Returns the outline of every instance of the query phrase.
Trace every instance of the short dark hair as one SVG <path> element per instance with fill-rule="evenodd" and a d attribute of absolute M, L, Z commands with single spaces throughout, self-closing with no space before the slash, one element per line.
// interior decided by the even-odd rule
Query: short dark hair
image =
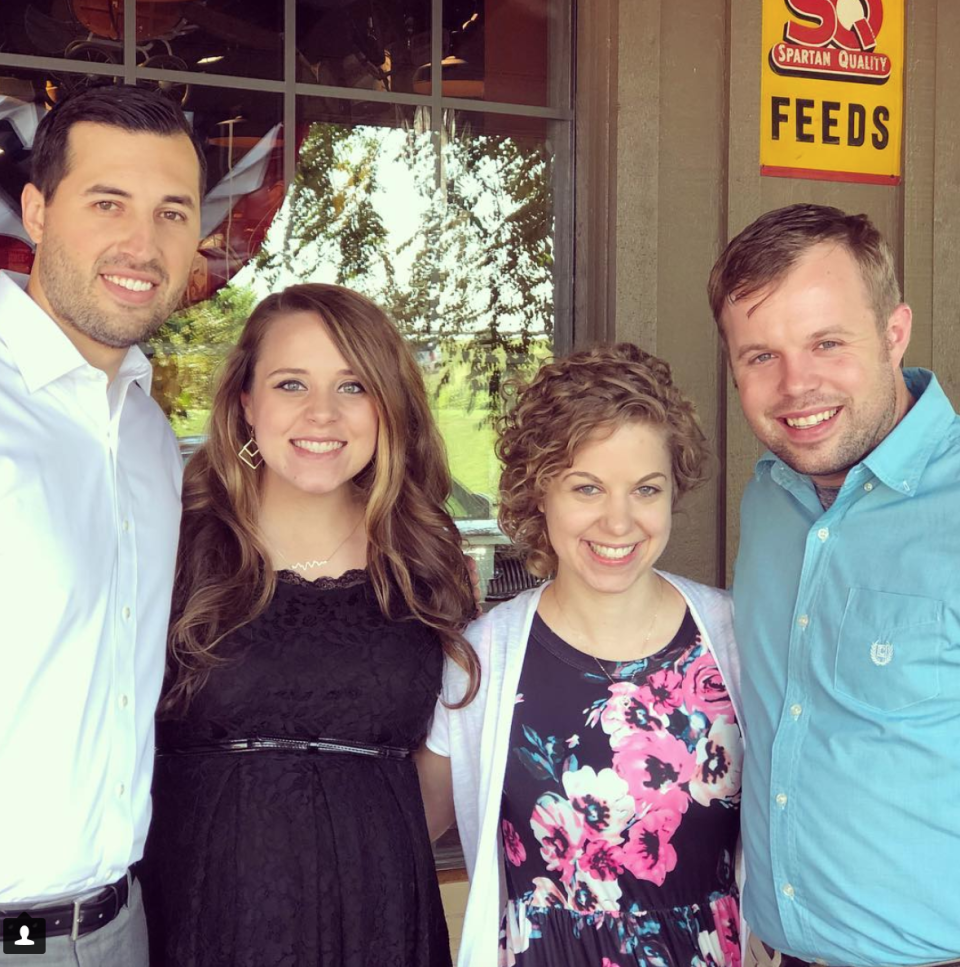
<path fill-rule="evenodd" d="M 109 83 L 91 86 L 59 102 L 40 122 L 34 140 L 31 159 L 31 181 L 49 202 L 68 170 L 69 133 L 74 124 L 84 122 L 113 126 L 132 133 L 148 133 L 167 136 L 182 134 L 190 138 L 200 166 L 200 194 L 205 192 L 206 160 L 200 143 L 179 105 L 168 96 L 157 90 Z"/>
<path fill-rule="evenodd" d="M 837 208 L 804 203 L 767 212 L 738 234 L 728 245 L 712 269 L 708 284 L 708 296 L 715 320 L 722 333 L 721 314 L 727 305 L 782 280 L 795 264 L 811 247 L 824 242 L 835 243 L 846 249 L 857 264 L 875 312 L 878 326 L 883 330 L 890 315 L 901 301 L 901 295 L 889 246 L 866 214 L 850 215 Z"/>

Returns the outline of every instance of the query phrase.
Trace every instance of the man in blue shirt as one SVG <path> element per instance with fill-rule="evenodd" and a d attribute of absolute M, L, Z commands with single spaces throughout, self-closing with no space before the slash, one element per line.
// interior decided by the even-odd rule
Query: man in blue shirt
<path fill-rule="evenodd" d="M 747 421 L 768 450 L 760 459 L 743 498 L 740 547 L 735 572 L 736 631 L 742 655 L 746 752 L 742 811 L 746 874 L 744 914 L 752 933 L 746 964 L 792 967 L 799 962 L 874 967 L 960 962 L 960 444 L 960 420 L 931 371 L 899 368 L 911 335 L 911 309 L 902 303 L 889 248 L 867 217 L 815 205 L 798 205 L 765 214 L 732 241 L 713 269 L 708 290 Z"/>

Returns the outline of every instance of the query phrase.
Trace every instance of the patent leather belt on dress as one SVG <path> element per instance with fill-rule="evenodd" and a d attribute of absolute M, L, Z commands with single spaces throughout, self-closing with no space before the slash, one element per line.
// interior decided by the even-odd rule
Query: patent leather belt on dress
<path fill-rule="evenodd" d="M 368 744 L 341 739 L 319 738 L 310 740 L 265 736 L 231 739 L 205 743 L 193 744 L 186 746 L 157 748 L 157 756 L 186 755 L 229 754 L 255 752 L 336 753 L 382 758 L 405 759 L 410 757 L 412 751 L 407 748 Z"/>
<path fill-rule="evenodd" d="M 115 918 L 126 904 L 128 899 L 131 874 L 125 874 L 122 878 L 104 887 L 100 892 L 86 899 L 62 900 L 49 905 L 37 904 L 22 908 L 0 910 L 0 918 L 15 918 L 26 912 L 33 918 L 43 918 L 45 922 L 45 933 L 47 938 L 68 935 L 75 940 L 108 924 Z"/>

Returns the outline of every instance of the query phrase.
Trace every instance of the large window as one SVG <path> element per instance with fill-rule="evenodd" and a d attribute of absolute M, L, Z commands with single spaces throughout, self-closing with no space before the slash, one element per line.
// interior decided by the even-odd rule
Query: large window
<path fill-rule="evenodd" d="M 571 327 L 573 210 L 571 81 L 573 0 L 4 0 L 0 5 L 0 269 L 27 272 L 33 255 L 19 221 L 19 199 L 37 119 L 57 99 L 95 79 L 160 86 L 183 104 L 206 147 L 211 181 L 203 212 L 204 238 L 190 285 L 190 304 L 164 327 L 149 347 L 156 368 L 155 395 L 170 419 L 186 456 L 203 437 L 215 370 L 253 305 L 267 293 L 297 281 L 339 282 L 357 289 L 385 306 L 412 346 L 423 369 L 456 479 L 452 510 L 470 532 L 482 535 L 494 517 L 497 471 L 491 429 L 504 377 L 533 368 L 541 357 L 568 345 Z"/>

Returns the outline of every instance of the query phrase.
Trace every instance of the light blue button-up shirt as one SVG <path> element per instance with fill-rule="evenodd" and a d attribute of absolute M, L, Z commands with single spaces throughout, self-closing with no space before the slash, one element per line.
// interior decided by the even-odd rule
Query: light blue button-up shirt
<path fill-rule="evenodd" d="M 747 877 L 743 909 L 749 926 L 768 944 L 805 960 L 867 967 L 918 964 L 960 957 L 960 420 L 932 373 L 914 368 L 903 374 L 917 402 L 889 436 L 849 472 L 834 505 L 824 512 L 810 479 L 793 471 L 769 452 L 760 459 L 741 506 L 741 539 L 734 584 L 736 635 L 740 646 L 746 748 L 742 816 Z"/>

